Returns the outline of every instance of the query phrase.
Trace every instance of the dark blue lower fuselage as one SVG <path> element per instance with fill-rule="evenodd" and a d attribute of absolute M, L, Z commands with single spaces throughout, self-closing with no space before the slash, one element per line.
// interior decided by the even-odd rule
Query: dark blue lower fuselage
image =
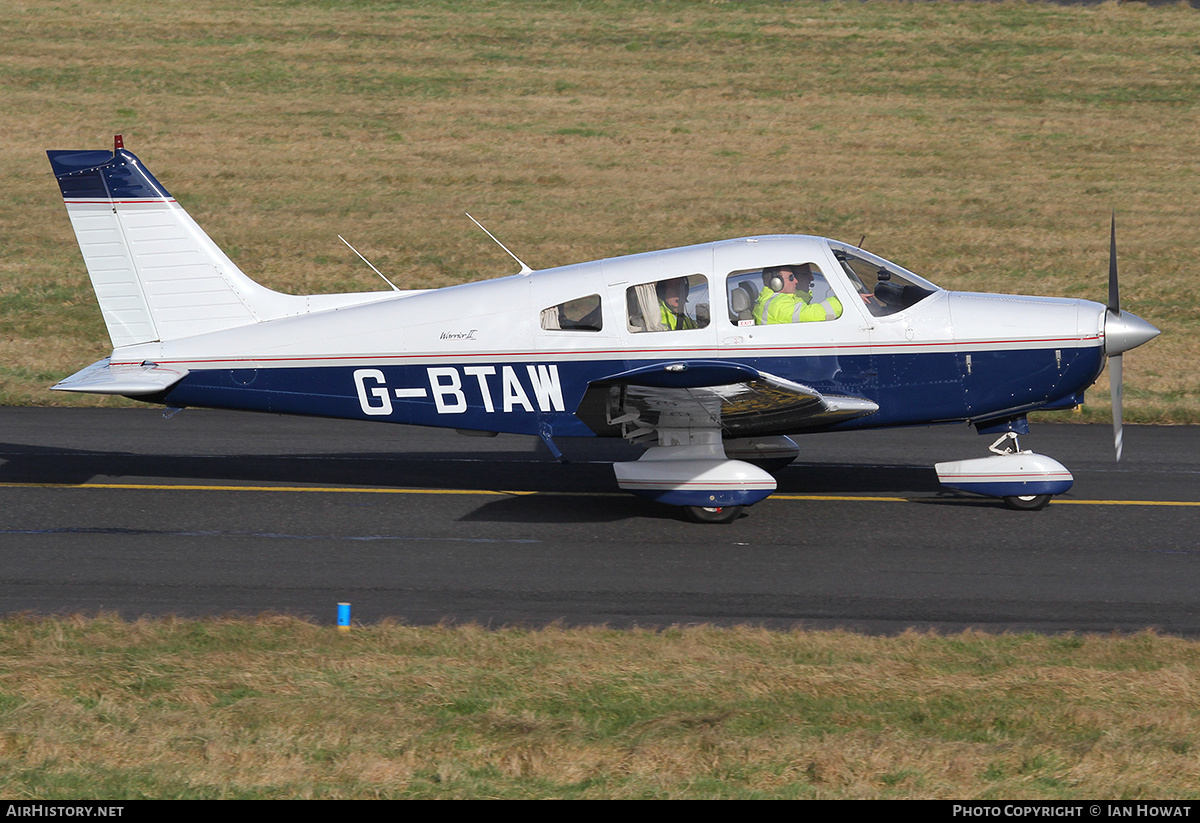
<path fill-rule="evenodd" d="M 657 361 L 608 359 L 529 363 L 405 365 L 375 364 L 368 368 L 346 366 L 195 370 L 154 401 L 177 407 L 207 407 L 515 433 L 589 437 L 595 434 L 575 413 L 590 383 Z M 1101 347 L 959 351 L 926 353 L 866 354 L 801 357 L 725 357 L 726 362 L 735 362 L 815 389 L 823 394 L 865 398 L 879 405 L 877 413 L 829 425 L 829 429 L 857 429 L 963 421 L 999 420 L 1036 410 L 1069 408 L 1083 401 L 1083 392 L 1101 372 L 1105 361 Z"/>

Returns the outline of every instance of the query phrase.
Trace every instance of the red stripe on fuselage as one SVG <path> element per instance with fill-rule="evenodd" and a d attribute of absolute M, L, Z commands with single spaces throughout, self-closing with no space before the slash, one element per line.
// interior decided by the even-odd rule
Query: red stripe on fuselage
<path fill-rule="evenodd" d="M 527 359 L 566 358 L 575 359 L 608 357 L 627 358 L 638 356 L 672 358 L 693 355 L 728 358 L 740 356 L 783 356 L 789 353 L 827 350 L 840 351 L 870 349 L 906 349 L 954 346 L 963 351 L 974 350 L 982 347 L 1006 345 L 1037 345 L 1044 348 L 1056 343 L 1100 342 L 1100 336 L 1095 335 L 1086 337 L 1009 340 L 921 342 L 841 344 L 744 348 L 642 349 L 532 351 L 494 352 L 460 352 L 452 355 L 442 352 L 391 354 L 357 354 L 295 357 L 239 357 L 192 359 L 153 359 L 155 363 L 180 365 L 214 363 L 240 363 L 247 362 L 277 364 L 294 363 L 298 364 L 348 360 L 365 361 L 396 361 L 437 358 L 449 363 L 458 360 L 512 358 Z M 113 365 L 138 365 L 144 360 L 130 361 L 113 361 Z M 754 354 L 761 352 L 774 352 L 778 354 Z"/>

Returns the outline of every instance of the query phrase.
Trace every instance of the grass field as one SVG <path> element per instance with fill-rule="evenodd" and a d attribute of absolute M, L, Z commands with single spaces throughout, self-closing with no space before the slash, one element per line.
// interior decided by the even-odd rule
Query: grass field
<path fill-rule="evenodd" d="M 13 162 L 0 202 L 0 402 L 15 404 L 126 402 L 52 394 L 45 386 L 108 353 L 107 339 L 43 149 L 107 147 L 118 132 L 244 270 L 273 288 L 294 292 L 376 289 L 383 284 L 335 238 L 343 233 L 401 286 L 426 287 L 513 273 L 513 263 L 462 216 L 469 209 L 535 268 L 759 232 L 819 233 L 857 241 L 951 288 L 1105 298 L 1108 214 L 1117 209 L 1125 307 L 1161 326 L 1164 335 L 1126 358 L 1127 419 L 1142 421 L 1200 421 L 1197 317 L 1200 289 L 1191 271 L 1196 247 L 1200 13 L 1190 8 L 1130 4 L 1075 7 L 1020 3 L 766 2 L 408 2 L 265 0 L 162 3 L 38 0 L 0 18 L 2 134 Z M 1086 416 L 1103 417 L 1107 384 L 1102 377 Z"/>
<path fill-rule="evenodd" d="M 1199 644 L 1169 637 L 921 635 L 873 639 L 839 632 L 799 633 L 698 627 L 663 631 L 362 627 L 347 633 L 291 619 L 198 621 L 40 620 L 0 620 L 0 795 L 9 798 L 528 798 L 759 798 L 1196 799 L 1200 794 L 1200 721 Z"/>

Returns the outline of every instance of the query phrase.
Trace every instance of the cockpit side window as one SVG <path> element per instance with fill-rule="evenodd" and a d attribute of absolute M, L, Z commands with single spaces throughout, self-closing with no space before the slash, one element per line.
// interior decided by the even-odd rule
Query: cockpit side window
<path fill-rule="evenodd" d="M 601 298 L 598 293 L 570 300 L 542 310 L 540 314 L 540 324 L 542 329 L 549 330 L 597 332 L 602 330 Z"/>
<path fill-rule="evenodd" d="M 726 281 L 727 301 L 729 320 L 735 326 L 763 325 L 834 320 L 841 316 L 843 308 L 820 267 L 814 262 L 782 263 L 777 266 L 731 272 Z"/>
<path fill-rule="evenodd" d="M 645 283 L 629 287 L 626 292 L 628 327 L 631 332 L 678 331 L 708 327 L 710 316 L 707 278 L 702 273 L 683 276 Z"/>
<path fill-rule="evenodd" d="M 932 285 L 895 268 L 879 264 L 840 249 L 834 252 L 843 269 L 860 295 L 871 314 L 878 317 L 890 315 L 906 309 L 934 293 Z"/>

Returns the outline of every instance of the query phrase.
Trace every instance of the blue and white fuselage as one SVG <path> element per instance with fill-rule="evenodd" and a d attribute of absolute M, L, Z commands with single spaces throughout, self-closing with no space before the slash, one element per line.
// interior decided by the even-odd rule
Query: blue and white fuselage
<path fill-rule="evenodd" d="M 1091 301 L 949 292 L 886 260 L 840 242 L 816 236 L 751 237 L 595 261 L 427 291 L 305 296 L 282 295 L 256 284 L 225 256 L 132 154 L 119 147 L 115 152 L 49 152 L 114 347 L 111 356 L 59 384 L 55 389 L 120 394 L 177 407 L 193 406 L 321 416 L 540 436 L 552 447 L 555 436 L 621 436 L 650 446 L 645 459 L 616 468 L 621 487 L 672 503 L 716 509 L 753 503 L 775 489 L 771 476 L 731 456 L 771 452 L 787 433 L 969 421 L 984 431 L 1021 427 L 1028 411 L 1076 406 L 1105 365 L 1107 308 Z M 812 281 L 797 303 L 833 306 L 820 322 L 761 323 L 754 307 L 775 295 L 767 283 L 779 267 L 804 272 Z M 1120 327 L 1124 342 L 1150 334 L 1127 313 Z M 662 284 L 683 282 L 684 298 L 672 307 Z"/>
<path fill-rule="evenodd" d="M 1010 417 L 1039 408 L 1075 406 L 1103 368 L 1103 306 L 1089 301 L 990 296 L 938 291 L 900 314 L 876 319 L 848 294 L 842 316 L 828 323 L 723 328 L 719 316 L 705 328 L 636 335 L 628 329 L 624 313 L 626 285 L 652 268 L 674 267 L 691 275 L 710 269 L 714 253 L 741 254 L 740 268 L 756 267 L 759 254 L 776 261 L 830 255 L 831 241 L 804 237 L 768 237 L 712 244 L 571 266 L 411 295 L 379 294 L 377 301 L 240 326 L 180 339 L 140 343 L 115 349 L 112 366 L 148 363 L 189 373 L 157 400 L 176 406 L 210 406 L 528 434 L 549 430 L 562 437 L 595 434 L 576 412 L 590 383 L 647 366 L 700 361 L 745 366 L 831 394 L 868 399 L 880 407 L 871 414 L 818 427 L 823 428 L 874 427 Z M 598 293 L 604 314 L 599 331 L 543 330 L 537 322 L 542 309 Z M 740 429 L 746 435 L 783 433 L 766 421 Z M 686 373 L 675 383 L 686 387 Z"/>

